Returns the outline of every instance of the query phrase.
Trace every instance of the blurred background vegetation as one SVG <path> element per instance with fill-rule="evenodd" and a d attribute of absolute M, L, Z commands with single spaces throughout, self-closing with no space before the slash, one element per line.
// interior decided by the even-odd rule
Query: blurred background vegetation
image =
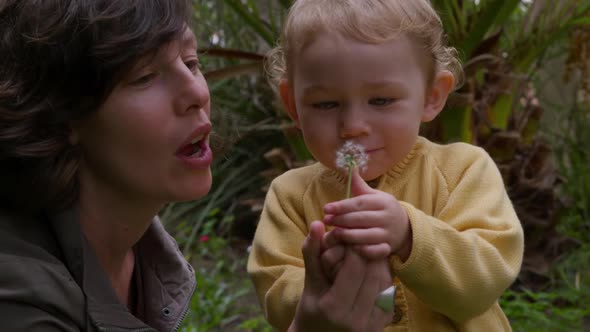
<path fill-rule="evenodd" d="M 466 75 L 465 85 L 453 95 L 438 120 L 423 128 L 423 135 L 437 142 L 465 141 L 484 147 L 497 163 L 524 228 L 526 245 L 524 264 L 519 278 L 500 300 L 515 331 L 590 331 L 590 119 L 590 0 L 431 0 L 441 16 L 451 44 L 458 49 Z M 197 269 L 198 288 L 182 331 L 271 331 L 262 315 L 245 270 L 247 250 L 255 229 L 267 186 L 272 179 L 286 170 L 310 162 L 310 157 L 298 132 L 284 113 L 263 74 L 263 56 L 277 42 L 281 23 L 292 0 L 194 0 L 195 27 L 204 71 L 210 85 L 213 105 L 212 115 L 216 134 L 214 142 L 216 160 L 213 167 L 214 183 L 210 195 L 200 201 L 169 205 L 161 213 L 165 225 L 175 236 L 181 248 Z"/>

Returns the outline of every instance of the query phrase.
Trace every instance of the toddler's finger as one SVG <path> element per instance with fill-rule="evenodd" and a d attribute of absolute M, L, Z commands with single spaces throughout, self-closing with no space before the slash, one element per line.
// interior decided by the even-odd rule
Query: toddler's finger
<path fill-rule="evenodd" d="M 333 237 L 341 243 L 353 245 L 370 245 L 384 243 L 389 243 L 390 239 L 386 230 L 382 228 L 354 229 L 336 228 L 331 231 Z"/>
<path fill-rule="evenodd" d="M 352 172 L 351 186 L 351 190 L 352 196 L 358 196 L 366 194 L 370 194 L 374 192 L 375 190 L 368 185 L 362 178 L 359 173 L 357 168 L 354 168 Z"/>
<path fill-rule="evenodd" d="M 356 251 L 362 256 L 370 260 L 378 260 L 387 258 L 391 253 L 391 248 L 389 244 L 385 243 L 378 243 L 380 244 L 362 245 L 354 245 L 353 248 Z"/>

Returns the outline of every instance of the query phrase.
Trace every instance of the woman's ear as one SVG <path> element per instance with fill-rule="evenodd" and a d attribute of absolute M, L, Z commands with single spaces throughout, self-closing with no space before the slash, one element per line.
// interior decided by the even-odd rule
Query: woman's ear
<path fill-rule="evenodd" d="M 424 111 L 422 115 L 422 121 L 427 122 L 431 121 L 441 112 L 444 107 L 448 97 L 452 90 L 455 82 L 454 75 L 449 71 L 445 70 L 438 73 L 435 77 L 432 85 L 427 93 L 425 100 Z"/>
<path fill-rule="evenodd" d="M 295 103 L 293 89 L 292 87 L 286 79 L 282 79 L 279 83 L 279 90 L 282 103 L 289 116 L 294 122 L 297 128 L 300 128 L 300 124 Z"/>

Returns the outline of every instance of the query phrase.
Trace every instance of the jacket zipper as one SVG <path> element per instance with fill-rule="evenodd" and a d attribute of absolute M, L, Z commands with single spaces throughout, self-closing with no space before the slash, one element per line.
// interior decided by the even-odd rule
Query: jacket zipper
<path fill-rule="evenodd" d="M 187 304 L 182 315 L 181 315 L 179 320 L 177 322 L 172 332 L 177 332 L 182 324 L 182 323 L 189 311 L 196 288 L 196 282 L 195 282 L 190 295 L 188 299 L 189 299 Z"/>

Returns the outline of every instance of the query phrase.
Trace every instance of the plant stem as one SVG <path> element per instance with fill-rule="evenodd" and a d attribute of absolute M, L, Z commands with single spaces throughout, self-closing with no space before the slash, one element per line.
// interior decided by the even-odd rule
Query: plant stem
<path fill-rule="evenodd" d="M 347 186 L 346 199 L 350 198 L 351 186 L 352 174 L 353 166 L 350 166 L 349 169 L 348 179 Z"/>

